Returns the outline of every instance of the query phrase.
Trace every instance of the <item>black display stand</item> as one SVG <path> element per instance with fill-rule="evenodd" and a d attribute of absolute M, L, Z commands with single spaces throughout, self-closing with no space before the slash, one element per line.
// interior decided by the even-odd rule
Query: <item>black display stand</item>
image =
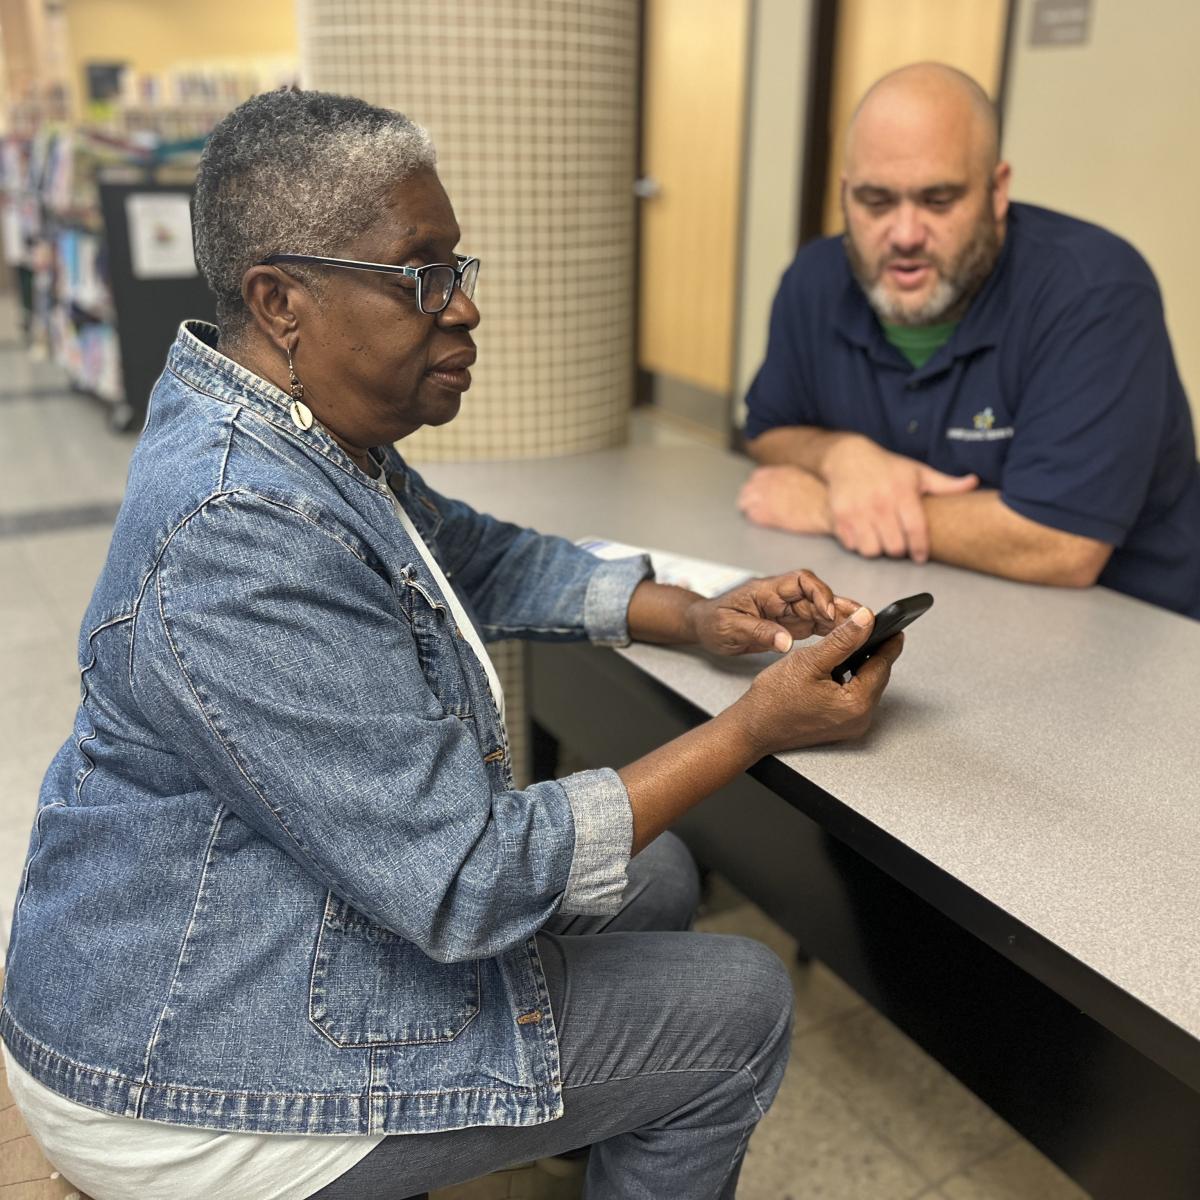
<path fill-rule="evenodd" d="M 176 183 L 159 183 L 150 178 L 143 182 L 100 182 L 99 189 L 108 260 L 108 269 L 121 363 L 124 402 L 114 410 L 113 423 L 120 430 L 139 428 L 144 421 L 150 391 L 164 367 L 166 357 L 182 320 L 197 318 L 215 322 L 215 302 L 201 276 L 140 279 L 133 274 L 126 204 L 127 197 L 137 194 L 191 194 L 191 185 Z"/>

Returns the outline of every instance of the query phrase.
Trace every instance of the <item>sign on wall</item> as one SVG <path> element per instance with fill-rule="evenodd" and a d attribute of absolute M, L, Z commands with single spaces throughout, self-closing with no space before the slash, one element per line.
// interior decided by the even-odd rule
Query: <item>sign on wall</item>
<path fill-rule="evenodd" d="M 1034 0 L 1033 16 L 1030 34 L 1030 46 L 1071 46 L 1087 44 L 1091 12 L 1091 0 Z"/>

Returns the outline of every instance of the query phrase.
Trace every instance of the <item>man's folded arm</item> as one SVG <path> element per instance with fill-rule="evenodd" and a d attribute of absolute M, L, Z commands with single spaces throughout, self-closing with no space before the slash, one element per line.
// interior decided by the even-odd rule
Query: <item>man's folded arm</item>
<path fill-rule="evenodd" d="M 1095 583 L 1112 553 L 1113 546 L 1097 539 L 1056 529 L 1017 513 L 1005 503 L 997 490 L 978 490 L 964 495 L 924 497 L 922 501 L 929 526 L 931 557 L 941 562 L 1020 581 L 1068 587 L 1086 587 Z"/>
<path fill-rule="evenodd" d="M 753 459 L 763 465 L 777 465 L 788 464 L 800 467 L 822 480 L 825 456 L 834 445 L 848 437 L 862 436 L 850 432 L 826 429 L 816 426 L 797 425 L 773 427 L 746 442 L 746 450 Z"/>
<path fill-rule="evenodd" d="M 1005 503 L 998 491 L 981 489 L 961 495 L 926 496 L 921 499 L 929 526 L 930 555 L 934 560 L 1011 579 L 1059 586 L 1086 587 L 1095 583 L 1113 551 L 1111 543 L 1058 529 L 1021 514 Z M 810 518 L 824 513 L 827 502 L 821 471 L 826 454 L 839 439 L 863 435 L 804 426 L 769 429 L 746 445 L 751 457 L 765 465 L 792 465 L 809 473 L 820 486 L 802 492 L 814 513 L 796 513 L 794 522 L 778 523 L 812 532 Z"/>

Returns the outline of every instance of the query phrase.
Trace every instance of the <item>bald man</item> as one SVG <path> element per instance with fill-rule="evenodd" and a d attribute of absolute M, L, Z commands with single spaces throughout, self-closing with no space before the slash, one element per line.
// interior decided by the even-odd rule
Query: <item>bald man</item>
<path fill-rule="evenodd" d="M 831 535 L 860 555 L 934 559 L 1019 580 L 1075 587 L 1103 584 L 1200 619 L 1200 476 L 1190 413 L 1177 372 L 1154 276 L 1132 246 L 1094 225 L 1009 200 L 1010 166 L 999 158 L 996 114 L 985 93 L 968 75 L 938 64 L 916 64 L 883 77 L 863 98 L 850 124 L 841 188 L 846 234 L 806 245 L 784 277 L 773 308 L 767 356 L 748 394 L 747 447 L 760 466 L 742 491 L 738 504 L 751 521 L 799 533 Z"/>

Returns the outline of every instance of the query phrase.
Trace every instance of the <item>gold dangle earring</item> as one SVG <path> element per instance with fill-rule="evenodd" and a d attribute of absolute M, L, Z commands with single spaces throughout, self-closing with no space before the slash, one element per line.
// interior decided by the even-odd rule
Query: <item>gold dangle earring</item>
<path fill-rule="evenodd" d="M 285 346 L 289 375 L 289 384 L 292 400 L 289 406 L 289 414 L 295 426 L 303 430 L 311 429 L 314 419 L 313 414 L 307 405 L 303 402 L 304 386 L 295 373 L 290 346 Z"/>

